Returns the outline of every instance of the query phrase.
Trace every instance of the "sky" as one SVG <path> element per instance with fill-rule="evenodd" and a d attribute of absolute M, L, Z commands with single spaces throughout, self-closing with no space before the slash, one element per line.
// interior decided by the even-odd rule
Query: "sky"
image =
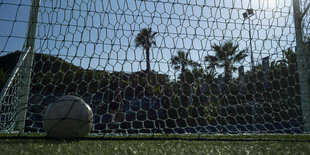
<path fill-rule="evenodd" d="M 180 50 L 190 53 L 190 58 L 205 67 L 209 64 L 203 61 L 206 55 L 214 55 L 211 45 L 221 44 L 228 40 L 239 44 L 239 50 L 247 49 L 249 56 L 242 62 L 234 65 L 238 67 L 243 65 L 246 71 L 250 69 L 250 39 L 251 41 L 255 64 L 260 64 L 263 58 L 267 56 L 274 60 L 283 58 L 281 51 L 295 46 L 295 36 L 292 1 L 288 0 L 183 0 L 98 0 L 94 1 L 86 0 L 65 1 L 57 0 L 41 0 L 35 49 L 37 53 L 43 53 L 58 56 L 67 61 L 87 69 L 94 69 L 112 71 L 134 72 L 146 69 L 145 58 L 145 53 L 142 48 L 135 48 L 134 39 L 142 28 L 149 28 L 158 33 L 155 38 L 156 44 L 151 50 L 151 69 L 156 71 L 174 76 L 179 73 L 171 68 L 170 59 Z M 4 51 L 0 55 L 22 49 L 25 38 L 31 2 L 22 0 L 0 0 L 0 51 Z M 254 15 L 245 20 L 242 15 L 249 8 L 254 9 Z M 302 0 L 302 10 L 310 1 Z M 217 72 L 224 72 L 221 68 Z M 251 40 L 249 36 L 249 29 L 251 34 Z"/>

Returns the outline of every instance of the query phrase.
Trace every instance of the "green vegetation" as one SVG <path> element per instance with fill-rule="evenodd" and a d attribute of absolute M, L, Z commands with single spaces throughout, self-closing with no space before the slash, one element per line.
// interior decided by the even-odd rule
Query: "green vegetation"
<path fill-rule="evenodd" d="M 4 86 L 4 85 L 9 77 L 9 74 L 5 72 L 4 72 L 2 68 L 0 68 L 0 88 L 3 88 Z"/>

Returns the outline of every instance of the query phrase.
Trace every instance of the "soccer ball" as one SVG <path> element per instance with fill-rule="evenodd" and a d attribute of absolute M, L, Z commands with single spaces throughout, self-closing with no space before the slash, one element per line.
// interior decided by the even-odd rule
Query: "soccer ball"
<path fill-rule="evenodd" d="M 78 97 L 70 95 L 62 97 L 54 102 L 48 105 L 43 117 L 43 127 L 48 137 L 55 138 L 72 138 L 83 137 L 87 136 L 90 131 L 92 125 L 93 119 L 93 113 L 91 109 L 87 103 L 82 99 Z"/>

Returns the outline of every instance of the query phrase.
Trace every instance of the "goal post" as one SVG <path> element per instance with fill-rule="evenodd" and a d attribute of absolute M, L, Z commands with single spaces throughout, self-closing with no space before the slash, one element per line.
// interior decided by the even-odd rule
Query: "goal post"
<path fill-rule="evenodd" d="M 0 107 L 4 109 L 3 107 L 7 106 L 9 107 L 9 111 L 0 111 L 6 113 L 11 110 L 15 110 L 11 116 L 5 114 L 0 117 L 8 117 L 9 121 L 9 124 L 15 124 L 14 128 L 10 127 L 9 128 L 5 127 L 8 132 L 16 131 L 23 132 L 25 124 L 27 108 L 28 101 L 28 97 L 30 92 L 30 87 L 32 68 L 34 56 L 34 51 L 37 23 L 38 12 L 39 10 L 40 0 L 31 0 L 31 6 L 29 18 L 28 27 L 24 44 L 23 50 L 20 55 L 19 59 L 6 84 L 3 88 L 1 94 L 0 103 Z M 5 122 L 0 121 L 4 124 Z"/>
<path fill-rule="evenodd" d="M 248 0 L 212 2 L 202 1 L 174 1 L 140 0 L 130 1 L 96 0 L 66 1 L 57 0 L 49 1 L 32 0 L 30 3 L 22 1 L 18 3 L 3 1 L 0 6 L 16 8 L 15 16 L 4 17 L 0 14 L 0 23 L 12 25 L 10 34 L 0 30 L 0 50 L 0 75 L 10 75 L 3 87 L 0 98 L 0 132 L 43 132 L 43 115 L 48 104 L 66 95 L 74 95 L 83 99 L 91 108 L 94 114 L 91 132 L 97 135 L 108 134 L 189 134 L 241 134 L 284 133 L 289 134 L 308 133 L 310 129 L 310 116 L 309 55 L 310 48 L 304 39 L 310 36 L 310 16 L 307 12 L 310 2 L 297 0 L 272 2 L 267 0 L 255 1 Z M 22 52 L 17 52 L 15 43 L 22 44 Z M 27 9 L 30 13 L 28 19 L 23 19 Z M 0 77 L 0 88 L 3 83 Z M 26 31 L 24 36 L 20 30 Z M 10 66 L 16 66 L 12 70 Z"/>
<path fill-rule="evenodd" d="M 29 49 L 29 52 L 27 56 L 24 61 L 24 65 L 23 66 L 24 68 L 21 73 L 24 77 L 21 79 L 24 83 L 25 84 L 20 87 L 22 95 L 19 95 L 20 98 L 18 103 L 22 109 L 25 109 L 18 115 L 17 120 L 19 120 L 15 128 L 21 132 L 25 131 L 24 130 L 25 122 L 26 118 L 27 106 L 29 98 L 30 89 L 31 77 L 33 63 L 34 55 L 34 50 L 36 37 L 37 25 L 38 11 L 39 13 L 40 0 L 32 0 L 29 18 L 28 28 L 27 32 L 27 36 L 24 45 L 23 49 Z M 24 121 L 19 121 L 22 120 Z"/>
<path fill-rule="evenodd" d="M 308 5 L 304 11 L 304 12 L 301 11 L 300 6 L 299 0 L 293 0 L 294 19 L 295 23 L 296 43 L 296 49 L 297 61 L 299 77 L 301 94 L 302 110 L 303 115 L 304 125 L 305 132 L 309 133 L 310 131 L 310 53 L 305 44 L 303 29 L 302 25 L 303 19 L 303 18 L 306 14 L 310 6 L 310 2 Z"/>

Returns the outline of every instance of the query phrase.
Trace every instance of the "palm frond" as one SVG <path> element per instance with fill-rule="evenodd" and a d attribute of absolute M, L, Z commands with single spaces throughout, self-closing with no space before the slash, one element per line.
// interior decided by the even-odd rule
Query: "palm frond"
<path fill-rule="evenodd" d="M 214 52 L 215 52 L 215 56 L 209 55 L 204 58 L 204 61 L 209 62 L 209 67 L 206 67 L 209 69 L 217 67 L 218 68 L 224 68 L 226 76 L 231 74 L 231 71 L 235 71 L 237 68 L 233 66 L 235 62 L 236 63 L 241 62 L 247 55 L 245 50 L 238 51 L 239 46 L 238 44 L 234 45 L 235 44 L 231 41 L 226 41 L 228 42 L 224 42 L 224 44 L 219 44 L 221 45 L 214 44 L 211 46 Z"/>
<path fill-rule="evenodd" d="M 135 43 L 136 47 L 143 47 L 144 49 L 149 48 L 153 45 L 157 46 L 156 45 L 155 36 L 157 33 L 158 32 L 152 32 L 152 29 L 150 28 L 143 28 L 138 34 L 136 38 L 135 39 Z"/>

